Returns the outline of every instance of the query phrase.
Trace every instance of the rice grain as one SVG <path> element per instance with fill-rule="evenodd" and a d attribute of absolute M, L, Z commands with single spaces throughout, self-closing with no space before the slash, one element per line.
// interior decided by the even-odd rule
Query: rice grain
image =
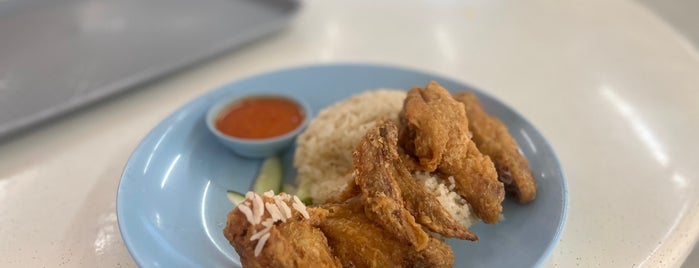
<path fill-rule="evenodd" d="M 341 101 L 320 111 L 304 132 L 297 139 L 297 148 L 294 158 L 294 165 L 298 170 L 296 181 L 300 188 L 308 189 L 315 204 L 322 204 L 330 198 L 338 195 L 352 178 L 352 152 L 357 143 L 362 139 L 368 129 L 372 127 L 379 118 L 397 120 L 399 112 L 402 108 L 407 92 L 401 90 L 381 89 L 364 92 Z"/>

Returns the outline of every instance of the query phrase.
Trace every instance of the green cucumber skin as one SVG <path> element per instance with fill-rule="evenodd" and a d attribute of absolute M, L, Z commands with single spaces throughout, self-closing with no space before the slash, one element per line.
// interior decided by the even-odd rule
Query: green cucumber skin
<path fill-rule="evenodd" d="M 227 193 L 228 200 L 234 205 L 236 206 L 238 205 L 246 199 L 244 195 L 235 191 L 231 190 L 228 190 Z"/>
<path fill-rule="evenodd" d="M 272 189 L 275 193 L 279 193 L 289 187 L 283 187 L 282 176 L 282 166 L 280 158 L 277 156 L 267 158 L 263 161 L 256 177 L 253 183 L 252 191 L 260 195 Z M 245 200 L 245 195 L 233 190 L 227 190 L 227 197 L 232 204 L 237 205 Z M 293 192 L 288 194 L 294 194 Z"/>
<path fill-rule="evenodd" d="M 261 194 L 267 191 L 272 190 L 276 193 L 280 192 L 282 187 L 282 167 L 281 160 L 276 156 L 266 158 L 260 166 L 260 170 L 255 180 L 252 188 L 255 193 Z"/>
<path fill-rule="evenodd" d="M 297 192 L 297 188 L 293 185 L 285 183 L 282 186 L 281 192 L 282 192 L 293 195 Z"/>

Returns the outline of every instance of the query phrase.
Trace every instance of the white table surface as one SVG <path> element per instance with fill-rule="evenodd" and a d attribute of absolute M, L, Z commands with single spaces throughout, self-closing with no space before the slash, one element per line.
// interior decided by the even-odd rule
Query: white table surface
<path fill-rule="evenodd" d="M 198 95 L 236 79 L 274 69 L 321 62 L 367 62 L 407 66 L 450 76 L 475 86 L 503 100 L 527 117 L 548 138 L 564 166 L 569 188 L 569 218 L 561 240 L 545 266 L 574 267 L 647 267 L 680 266 L 699 236 L 699 145 L 699 53 L 684 37 L 649 10 L 633 1 L 582 1 L 572 4 L 567 1 L 340 1 L 308 0 L 290 27 L 279 34 L 64 117 L 0 143 L 0 267 L 135 267 L 119 233 L 115 208 L 116 192 L 123 166 L 143 136 L 168 114 Z"/>

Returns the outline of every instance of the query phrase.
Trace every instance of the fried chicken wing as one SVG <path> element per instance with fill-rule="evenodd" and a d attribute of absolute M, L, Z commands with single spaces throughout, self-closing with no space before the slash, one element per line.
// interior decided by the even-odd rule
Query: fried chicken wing
<path fill-rule="evenodd" d="M 505 189 L 508 195 L 512 197 L 520 203 L 527 203 L 535 199 L 537 188 L 535 180 L 528 163 L 527 159 L 520 153 L 516 142 L 509 133 L 507 128 L 500 120 L 486 113 L 475 94 L 468 91 L 453 95 L 454 99 L 464 104 L 466 113 L 469 120 L 468 128 L 473 135 L 473 140 L 480 151 L 491 158 L 497 171 L 499 180 L 504 183 Z"/>
<path fill-rule="evenodd" d="M 434 172 L 441 161 L 443 155 L 447 149 L 447 143 L 449 140 L 449 130 L 443 127 L 443 122 L 439 119 L 445 117 L 440 115 L 441 111 L 433 109 L 423 98 L 420 94 L 412 94 L 408 93 L 404 102 L 404 107 L 399 116 L 403 125 L 409 125 L 419 129 L 430 130 L 428 131 L 403 131 L 399 132 L 401 145 L 407 152 L 419 156 L 413 166 L 418 167 L 422 170 L 429 172 Z M 409 92 L 415 92 L 420 88 L 414 88 Z M 405 108 L 410 105 L 409 109 Z"/>
<path fill-rule="evenodd" d="M 410 244 L 419 250 L 424 249 L 428 242 L 428 235 L 416 221 L 414 217 L 405 207 L 398 183 L 393 179 L 395 175 L 394 158 L 396 153 L 389 150 L 391 145 L 382 137 L 388 130 L 379 126 L 371 128 L 357 146 L 353 154 L 353 161 L 356 173 L 355 181 L 361 192 L 361 196 L 365 204 L 365 210 L 368 217 L 385 229 L 399 240 Z"/>
<path fill-rule="evenodd" d="M 329 211 L 328 217 L 319 225 L 328 239 L 328 243 L 334 250 L 344 267 L 452 267 L 454 259 L 453 252 L 449 246 L 433 237 L 428 240 L 424 249 L 418 250 L 408 244 L 401 242 L 365 215 L 361 198 L 357 197 L 345 203 L 331 204 L 322 206 Z"/>
<path fill-rule="evenodd" d="M 428 192 L 423 185 L 421 185 L 412 178 L 407 169 L 399 170 L 405 172 L 401 175 L 395 177 L 402 192 L 406 208 L 416 219 L 416 221 L 431 231 L 445 237 L 474 241 L 478 241 L 478 236 L 465 227 L 454 219 L 433 195 Z"/>
<path fill-rule="evenodd" d="M 342 267 L 338 259 L 334 256 L 325 236 L 317 226 L 324 220 L 328 212 L 321 208 L 307 208 L 310 218 L 306 219 L 297 214 L 285 222 L 274 225 L 269 230 L 264 247 L 258 256 L 255 256 L 255 249 L 263 238 L 251 239 L 256 233 L 262 230 L 265 226 L 252 226 L 238 207 L 229 213 L 227 224 L 224 230 L 224 235 L 239 254 L 243 267 Z M 264 197 L 265 203 L 274 203 L 269 198 Z M 272 216 L 266 211 L 263 218 L 270 218 Z"/>
<path fill-rule="evenodd" d="M 497 180 L 497 174 L 494 166 L 489 157 L 482 154 L 470 138 L 471 134 L 468 129 L 468 121 L 463 104 L 454 100 L 448 91 L 443 88 L 436 82 L 430 81 L 425 89 L 417 87 L 410 90 L 406 99 L 400 116 L 402 124 L 400 138 L 400 144 L 408 154 L 416 158 L 420 169 L 431 172 L 436 166 L 436 171 L 455 178 L 457 192 L 465 198 L 473 208 L 475 213 L 486 223 L 497 223 L 502 210 L 501 202 L 504 198 L 504 185 Z"/>
<path fill-rule="evenodd" d="M 447 237 L 471 240 L 478 240 L 477 236 L 455 220 L 439 202 L 436 197 L 429 193 L 424 186 L 418 183 L 412 176 L 397 153 L 398 129 L 394 121 L 380 121 L 371 129 L 367 133 L 355 150 L 357 173 L 361 175 L 356 177 L 356 181 L 361 184 L 360 188 L 367 194 L 379 194 L 383 193 L 405 207 L 410 214 L 414 217 L 416 222 L 422 225 L 431 231 Z"/>
<path fill-rule="evenodd" d="M 409 260 L 412 267 L 423 267 L 427 268 L 436 267 L 452 267 L 454 264 L 454 254 L 452 249 L 449 245 L 442 241 L 431 236 L 428 245 L 425 250 L 422 251 L 417 254 L 411 254 Z"/>

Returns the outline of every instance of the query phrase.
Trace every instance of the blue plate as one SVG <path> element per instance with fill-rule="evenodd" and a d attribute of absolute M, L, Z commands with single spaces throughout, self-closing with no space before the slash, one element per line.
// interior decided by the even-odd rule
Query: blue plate
<path fill-rule="evenodd" d="M 372 65 L 350 64 L 346 65 L 316 65 L 276 71 L 237 81 L 210 92 L 190 102 L 163 121 L 144 138 L 129 160 L 122 175 L 117 198 L 118 221 L 121 233 L 130 253 L 141 267 L 228 267 L 240 265 L 238 256 L 222 234 L 227 214 L 233 207 L 226 198 L 225 190 L 232 189 L 243 192 L 249 188 L 261 162 L 238 157 L 223 147 L 205 127 L 205 116 L 208 108 L 216 101 L 234 93 L 275 92 L 295 95 L 308 101 L 314 112 L 359 92 L 377 88 L 409 88 L 416 85 L 424 86 L 429 80 L 436 80 L 446 88 L 457 91 L 468 89 L 477 93 L 487 111 L 501 119 L 509 128 L 529 161 L 539 185 L 537 200 L 527 205 L 519 205 L 508 200 L 504 202 L 504 221 L 496 225 L 478 224 L 471 229 L 480 236 L 480 243 L 450 240 L 456 258 L 455 267 L 523 267 L 540 266 L 550 253 L 559 239 L 566 219 L 567 201 L 567 190 L 563 172 L 553 150 L 540 133 L 524 118 L 501 102 L 463 83 L 437 75 L 401 68 Z M 292 182 L 296 171 L 292 168 L 293 147 L 283 154 L 285 181 Z"/>

